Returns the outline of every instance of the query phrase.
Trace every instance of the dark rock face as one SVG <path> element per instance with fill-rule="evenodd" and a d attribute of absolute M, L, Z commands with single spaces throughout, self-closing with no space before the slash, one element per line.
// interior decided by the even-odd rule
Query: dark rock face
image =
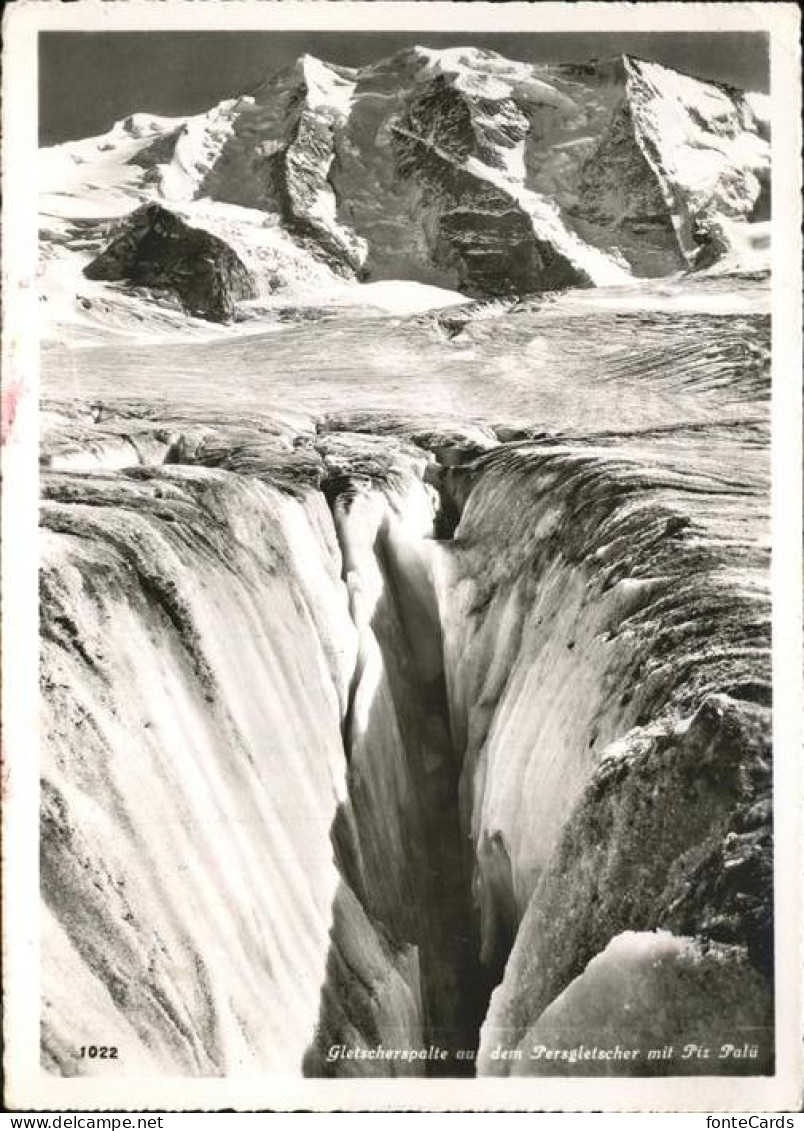
<path fill-rule="evenodd" d="M 455 164 L 436 148 L 401 127 L 394 131 L 394 153 L 398 175 L 417 180 L 424 211 L 432 217 L 432 223 L 423 225 L 435 264 L 456 267 L 459 288 L 473 295 L 511 295 L 570 286 L 589 286 L 590 277 L 570 262 L 547 239 L 538 239 L 527 212 L 504 189 Z"/>
<path fill-rule="evenodd" d="M 137 151 L 129 160 L 129 164 L 137 165 L 148 170 L 154 169 L 159 165 L 170 161 L 174 156 L 178 142 L 187 128 L 182 126 L 170 132 L 158 135 L 156 139 Z"/>
<path fill-rule="evenodd" d="M 442 149 L 459 161 L 474 156 L 495 169 L 504 167 L 500 149 L 509 150 L 526 139 L 530 124 L 512 97 L 479 97 L 473 100 L 451 84 L 445 75 L 441 74 L 411 103 L 405 128 L 421 137 L 427 137 L 431 144 Z"/>
<path fill-rule="evenodd" d="M 256 290 L 250 273 L 232 248 L 212 233 L 189 225 L 178 216 L 157 204 L 150 204 L 138 210 L 126 221 L 123 232 L 113 240 L 105 250 L 85 268 L 84 274 L 90 279 L 123 281 L 174 294 L 190 314 L 223 323 L 233 318 L 237 301 L 255 297 Z"/>

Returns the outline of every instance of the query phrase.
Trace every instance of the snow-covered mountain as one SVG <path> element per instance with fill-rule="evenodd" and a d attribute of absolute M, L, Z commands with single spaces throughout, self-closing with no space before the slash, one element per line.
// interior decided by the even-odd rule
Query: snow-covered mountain
<path fill-rule="evenodd" d="M 765 97 L 706 82 L 627 56 L 581 65 L 530 65 L 478 48 L 435 50 L 416 47 L 357 70 L 303 56 L 250 93 L 183 120 L 133 113 L 102 136 L 59 145 L 42 152 L 43 269 L 48 300 L 60 290 L 68 308 L 76 291 L 89 306 L 101 296 L 86 280 L 117 282 L 201 318 L 224 322 L 259 303 L 293 302 L 342 291 L 347 283 L 403 278 L 474 296 L 507 295 L 622 282 L 711 264 L 748 247 L 747 229 L 767 219 L 770 155 Z"/>

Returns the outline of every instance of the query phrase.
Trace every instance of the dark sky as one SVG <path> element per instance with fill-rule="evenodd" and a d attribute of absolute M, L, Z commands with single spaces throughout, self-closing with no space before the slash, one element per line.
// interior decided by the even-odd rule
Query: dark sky
<path fill-rule="evenodd" d="M 459 34 L 403 32 L 158 32 L 49 32 L 40 34 L 40 143 L 45 145 L 105 132 L 116 120 L 138 110 L 167 115 L 182 115 L 204 111 L 220 100 L 247 92 L 271 73 L 304 52 L 350 66 L 362 65 L 414 44 L 435 47 L 472 45 L 490 48 L 512 58 L 533 62 L 580 61 L 625 51 L 703 77 L 761 90 L 768 90 L 768 43 L 764 33 L 523 33 Z"/>

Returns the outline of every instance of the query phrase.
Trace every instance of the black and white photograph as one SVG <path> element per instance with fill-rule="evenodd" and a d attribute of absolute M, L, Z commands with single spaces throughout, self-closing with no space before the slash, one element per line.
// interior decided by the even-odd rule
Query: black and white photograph
<path fill-rule="evenodd" d="M 6 1043 L 10 1088 L 18 1107 L 156 1108 L 172 1081 L 179 1111 L 194 1096 L 224 1097 L 235 1107 L 320 1107 L 394 1107 L 568 1109 L 795 1108 L 800 1099 L 799 717 L 800 593 L 781 592 L 800 551 L 800 360 L 796 346 L 800 203 L 793 180 L 801 76 L 783 89 L 799 32 L 795 5 L 244 4 L 230 23 L 220 4 L 79 4 L 18 6 L 35 54 L 21 76 L 13 12 L 4 60 L 20 81 L 4 88 L 4 231 L 12 249 L 4 261 L 4 712 Z"/>

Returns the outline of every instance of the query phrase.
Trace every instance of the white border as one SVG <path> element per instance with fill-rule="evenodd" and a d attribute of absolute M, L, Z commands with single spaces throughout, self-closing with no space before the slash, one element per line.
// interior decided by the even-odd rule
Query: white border
<path fill-rule="evenodd" d="M 534 3 L 283 2 L 156 0 L 85 0 L 67 5 L 38 0 L 18 0 L 5 12 L 3 93 L 4 393 L 17 382 L 22 388 L 13 429 L 3 451 L 3 620 L 4 790 L 3 837 L 6 1104 L 16 1110 L 289 1110 L 776 1111 L 797 1111 L 801 1104 L 801 797 L 800 752 L 802 744 L 801 643 L 801 278 L 799 13 L 796 4 Z M 38 480 L 36 240 L 37 32 L 51 30 L 238 30 L 501 31 L 766 31 L 770 34 L 773 149 L 773 564 L 772 568 L 776 847 L 777 1074 L 772 1078 L 572 1079 L 383 1080 L 55 1079 L 39 1072 L 38 957 L 37 588 L 36 584 Z"/>

